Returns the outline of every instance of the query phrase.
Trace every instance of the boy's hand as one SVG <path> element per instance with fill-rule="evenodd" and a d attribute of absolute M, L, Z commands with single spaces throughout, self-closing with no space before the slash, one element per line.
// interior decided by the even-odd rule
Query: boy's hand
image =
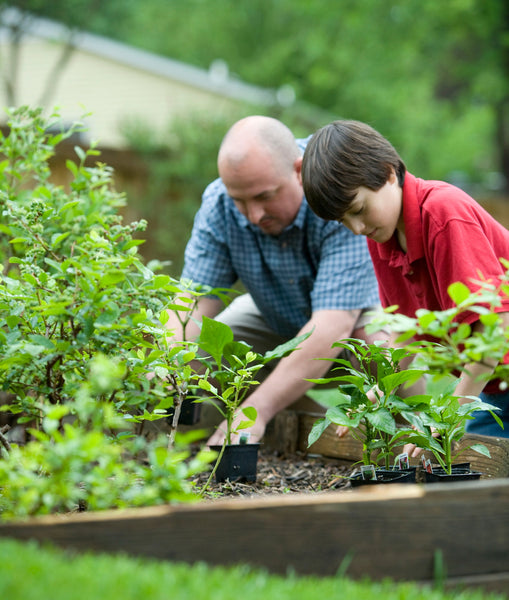
<path fill-rule="evenodd" d="M 350 428 L 346 426 L 338 426 L 336 430 L 336 435 L 340 438 L 346 436 L 349 431 Z"/>

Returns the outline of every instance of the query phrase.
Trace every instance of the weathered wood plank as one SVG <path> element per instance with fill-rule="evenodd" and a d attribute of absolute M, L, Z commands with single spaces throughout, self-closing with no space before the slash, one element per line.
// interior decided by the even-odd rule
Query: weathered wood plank
<path fill-rule="evenodd" d="M 473 470 L 477 470 L 484 474 L 484 477 L 509 477 L 509 438 L 499 438 L 470 434 L 466 434 L 460 441 L 458 447 L 460 451 L 467 448 L 462 454 L 460 460 L 470 462 Z M 468 448 L 477 443 L 484 444 L 490 452 L 491 458 L 482 455 Z"/>
<path fill-rule="evenodd" d="M 389 577 L 398 580 L 429 581 L 433 579 L 434 554 L 439 549 L 442 553 L 449 578 L 477 577 L 507 573 L 509 542 L 509 480 L 487 480 L 452 484 L 378 486 L 354 491 L 214 501 L 195 505 L 106 512 L 34 519 L 23 523 L 0 524 L 0 536 L 48 541 L 67 548 L 143 555 L 166 560 L 227 565 L 245 563 L 283 574 L 290 568 L 301 574 L 333 575 L 344 561 L 351 560 L 347 572 L 350 577 L 379 579 Z"/>
<path fill-rule="evenodd" d="M 263 438 L 263 444 L 266 449 L 277 452 L 281 454 L 294 454 L 297 450 L 299 431 L 299 418 L 297 412 L 292 410 L 283 410 L 275 416 L 273 420 L 268 425 Z"/>

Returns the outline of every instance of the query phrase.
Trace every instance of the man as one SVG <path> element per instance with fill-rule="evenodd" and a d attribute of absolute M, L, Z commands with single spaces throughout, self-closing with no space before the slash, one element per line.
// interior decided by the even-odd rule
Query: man
<path fill-rule="evenodd" d="M 251 442 L 260 441 L 269 420 L 300 397 L 312 386 L 304 379 L 324 376 L 331 363 L 316 358 L 333 358 L 338 352 L 331 347 L 334 342 L 347 337 L 366 337 L 362 327 L 367 318 L 361 314 L 379 303 L 376 281 L 365 241 L 353 235 L 343 225 L 318 218 L 309 208 L 303 196 L 301 177 L 302 152 L 306 141 L 297 142 L 289 129 L 278 120 L 263 116 L 250 116 L 234 124 L 225 136 L 218 154 L 219 178 L 207 187 L 186 250 L 182 277 L 210 287 L 230 288 L 239 279 L 249 294 L 236 298 L 222 313 L 223 306 L 219 298 L 201 297 L 194 316 L 198 322 L 205 315 L 229 324 L 236 337 L 252 345 L 257 352 L 263 353 L 298 334 L 313 331 L 295 352 L 280 360 L 276 367 L 250 395 L 243 405 L 256 407 L 258 416 L 251 430 Z M 197 322 L 189 321 L 185 337 L 190 340 L 200 332 Z M 224 430 L 220 425 L 209 441 L 209 445 L 221 444 Z M 167 327 L 178 330 L 174 314 Z"/>

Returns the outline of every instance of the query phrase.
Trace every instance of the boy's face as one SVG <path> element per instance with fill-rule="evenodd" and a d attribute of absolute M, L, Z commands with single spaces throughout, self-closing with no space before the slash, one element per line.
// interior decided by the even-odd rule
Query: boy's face
<path fill-rule="evenodd" d="M 363 187 L 358 188 L 355 198 L 350 205 L 341 222 L 356 235 L 363 235 L 379 243 L 383 243 L 392 238 L 396 229 L 401 228 L 401 233 L 404 233 L 402 214 L 402 191 L 394 171 L 384 186 L 376 191 Z"/>

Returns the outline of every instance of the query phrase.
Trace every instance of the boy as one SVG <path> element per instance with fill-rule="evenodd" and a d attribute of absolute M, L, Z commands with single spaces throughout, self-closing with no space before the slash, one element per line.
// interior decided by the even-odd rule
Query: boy
<path fill-rule="evenodd" d="M 497 280 L 505 271 L 499 259 L 509 257 L 509 232 L 463 191 L 444 182 L 421 180 L 407 172 L 405 165 L 393 146 L 380 134 L 368 125 L 357 121 L 339 120 L 324 127 L 315 133 L 308 144 L 303 158 L 302 175 L 304 192 L 309 205 L 321 218 L 340 221 L 355 234 L 366 236 L 378 283 L 382 306 L 398 305 L 398 312 L 414 317 L 416 309 L 444 310 L 454 305 L 447 292 L 448 285 L 461 281 L 473 291 L 480 277 Z M 501 392 L 498 380 L 487 383 L 477 381 L 479 375 L 493 372 L 495 365 L 475 364 L 465 365 L 467 370 L 456 390 L 460 396 L 478 396 L 501 409 L 498 413 L 504 424 L 503 431 L 488 412 L 476 411 L 474 420 L 468 423 L 467 430 L 472 433 L 509 437 L 509 392 Z M 505 327 L 509 326 L 509 298 L 502 298 L 502 306 L 495 309 L 501 313 Z M 474 313 L 465 313 L 465 320 L 475 329 L 481 327 Z"/>

